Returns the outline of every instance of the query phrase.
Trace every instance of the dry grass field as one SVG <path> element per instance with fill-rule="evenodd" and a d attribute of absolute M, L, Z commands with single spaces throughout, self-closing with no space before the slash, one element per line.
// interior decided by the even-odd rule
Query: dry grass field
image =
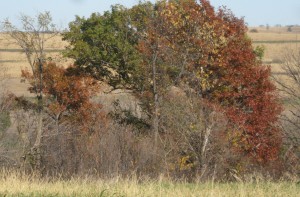
<path fill-rule="evenodd" d="M 7 34 L 1 33 L 0 34 L 0 66 L 3 67 L 8 68 L 7 73 L 10 77 L 14 78 L 18 78 L 20 77 L 21 69 L 25 68 L 29 66 L 26 60 L 26 56 L 23 54 L 21 49 Z M 61 60 L 61 52 L 67 44 L 66 42 L 62 41 L 61 36 L 60 37 L 59 35 L 52 38 L 47 39 L 47 41 L 45 44 L 45 49 L 47 56 L 57 60 Z M 50 37 L 46 33 L 45 38 Z"/>
<path fill-rule="evenodd" d="M 287 27 L 271 27 L 268 29 L 260 27 L 258 28 L 254 27 L 250 27 L 248 35 L 253 41 L 253 43 L 254 47 L 259 46 L 263 46 L 265 47 L 265 51 L 264 62 L 271 64 L 276 67 L 278 66 L 277 64 L 282 58 L 285 52 L 290 50 L 294 51 L 299 49 L 300 45 L 300 27 L 296 27 L 290 32 L 287 31 Z M 249 32 L 254 29 L 258 31 L 257 33 Z"/>
<path fill-rule="evenodd" d="M 7 90 L 14 93 L 18 96 L 30 96 L 27 90 L 29 84 L 25 83 L 21 83 L 20 78 L 21 73 L 21 69 L 29 68 L 29 65 L 24 54 L 19 46 L 15 42 L 14 40 L 10 38 L 7 34 L 1 33 L 0 34 L 0 90 Z M 54 37 L 49 38 L 49 35 L 45 34 L 46 38 L 48 37 L 47 41 L 45 44 L 45 50 L 47 57 L 50 57 L 58 63 L 62 65 L 68 65 L 72 63 L 72 61 L 68 60 L 62 58 L 61 52 L 67 44 L 67 42 L 62 41 L 60 34 Z M 5 79 L 1 81 L 1 78 L 5 78 Z"/>
<path fill-rule="evenodd" d="M 0 196 L 69 196 L 97 196 L 106 197 L 110 196 L 119 197 L 131 196 L 140 197 L 154 196 L 159 197 L 182 197 L 203 196 L 218 197 L 245 196 L 266 197 L 264 196 L 280 197 L 297 196 L 300 191 L 300 185 L 295 182 L 286 182 L 282 181 L 276 183 L 268 181 L 256 181 L 228 183 L 217 183 L 213 182 L 199 183 L 175 182 L 162 178 L 156 181 L 150 180 L 139 181 L 135 178 L 129 179 L 124 179 L 118 178 L 103 180 L 88 178 L 73 178 L 69 180 L 62 180 L 58 179 L 54 180 L 48 179 L 41 179 L 26 175 L 19 172 L 12 172 L 2 171 L 0 174 Z"/>
<path fill-rule="evenodd" d="M 249 27 L 249 31 L 248 35 L 253 41 L 254 47 L 259 46 L 263 46 L 265 49 L 265 55 L 263 60 L 264 64 L 271 65 L 272 71 L 274 73 L 282 73 L 280 67 L 280 63 L 283 56 L 286 52 L 290 50 L 294 51 L 299 49 L 300 45 L 300 27 L 293 27 L 292 32 L 288 32 L 286 27 L 271 27 L 268 29 L 265 27 Z M 26 84 L 20 84 L 20 77 L 21 69 L 28 67 L 28 64 L 25 56 L 20 49 L 13 40 L 8 37 L 8 35 L 1 33 L 0 36 L 0 70 L 6 69 L 6 74 L 10 79 L 5 82 L 7 89 L 19 95 L 26 94 Z M 60 35 L 59 35 L 48 40 L 45 44 L 45 48 L 47 56 L 51 57 L 63 65 L 71 64 L 71 61 L 62 59 L 61 52 L 67 44 L 67 42 L 62 41 Z M 255 29 L 259 32 L 255 33 L 251 32 L 252 29 Z M 24 91 L 20 90 L 24 89 Z"/>

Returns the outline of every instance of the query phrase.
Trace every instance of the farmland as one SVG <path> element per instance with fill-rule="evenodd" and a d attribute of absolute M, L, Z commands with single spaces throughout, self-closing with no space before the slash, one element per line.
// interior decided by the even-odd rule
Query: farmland
<path fill-rule="evenodd" d="M 5 67 L 9 70 L 7 70 L 7 75 L 13 78 L 20 77 L 20 70 L 25 68 L 29 66 L 26 60 L 26 57 L 19 46 L 6 34 L 1 33 L 3 34 L 0 34 L 0 63 L 1 67 Z M 52 57 L 54 59 L 60 59 L 61 56 L 60 53 L 63 50 L 67 43 L 63 41 L 62 41 L 60 36 L 55 36 L 57 37 L 50 38 L 45 44 L 45 51 L 48 57 Z"/>
<path fill-rule="evenodd" d="M 295 31 L 291 32 L 287 32 L 286 27 L 279 27 L 281 28 L 272 27 L 267 30 L 264 28 L 255 28 L 257 27 L 251 28 L 250 26 L 249 30 L 253 29 L 257 29 L 259 31 L 256 33 L 249 32 L 248 34 L 251 39 L 252 39 L 254 47 L 258 46 L 262 46 L 265 48 L 265 52 L 263 60 L 264 63 L 272 66 L 272 72 L 275 73 L 281 73 L 280 64 L 285 53 L 290 50 L 294 51 L 298 49 L 300 46 L 300 32 L 297 28 Z"/>
<path fill-rule="evenodd" d="M 263 59 L 264 64 L 271 65 L 273 73 L 278 73 L 282 74 L 280 67 L 281 62 L 285 52 L 290 50 L 294 51 L 300 47 L 300 30 L 296 29 L 291 32 L 287 32 L 286 27 L 270 27 L 267 31 L 265 28 L 257 27 L 249 27 L 249 31 L 254 28 L 259 31 L 256 33 L 249 32 L 248 34 L 251 39 L 252 39 L 254 47 L 259 46 L 263 46 L 265 49 L 265 53 Z M 22 51 L 16 44 L 13 40 L 8 37 L 8 35 L 2 33 L 0 36 L 0 68 L 5 71 L 6 76 L 10 78 L 5 84 L 10 91 L 15 92 L 19 95 L 27 93 L 20 91 L 26 89 L 26 84 L 20 84 L 20 76 L 21 70 L 29 66 L 26 60 L 26 56 L 22 52 Z M 55 37 L 50 39 L 46 42 L 45 49 L 46 55 L 62 65 L 69 65 L 73 61 L 63 59 L 61 53 L 67 45 L 67 42 L 61 40 L 61 36 L 59 35 Z"/>
<path fill-rule="evenodd" d="M 0 77 L 5 79 L 3 80 L 0 87 L 11 92 L 12 92 L 18 96 L 30 96 L 27 90 L 28 84 L 24 83 L 20 83 L 21 68 L 22 69 L 30 68 L 26 58 L 26 57 L 21 48 L 6 34 L 0 33 L 0 73 L 1 71 Z M 72 64 L 70 60 L 63 59 L 61 53 L 67 43 L 63 41 L 60 36 L 56 36 L 47 40 L 45 44 L 45 50 L 46 56 L 51 58 L 62 65 L 67 65 Z"/>

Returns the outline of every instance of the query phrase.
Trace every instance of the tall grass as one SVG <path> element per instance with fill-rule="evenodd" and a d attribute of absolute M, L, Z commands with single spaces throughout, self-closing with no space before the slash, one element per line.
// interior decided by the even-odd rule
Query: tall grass
<path fill-rule="evenodd" d="M 251 181 L 243 183 L 216 183 L 212 182 L 200 183 L 175 182 L 161 178 L 156 181 L 150 180 L 139 181 L 135 178 L 129 179 L 113 178 L 115 179 L 104 180 L 85 177 L 86 178 L 73 178 L 69 180 L 55 179 L 45 178 L 41 179 L 34 176 L 25 175 L 19 172 L 11 171 L 1 171 L 0 178 L 0 196 L 161 196 L 165 197 L 182 196 L 210 196 L 214 197 L 223 196 L 253 196 L 257 197 L 264 196 L 298 196 L 300 192 L 300 185 L 294 182 Z"/>

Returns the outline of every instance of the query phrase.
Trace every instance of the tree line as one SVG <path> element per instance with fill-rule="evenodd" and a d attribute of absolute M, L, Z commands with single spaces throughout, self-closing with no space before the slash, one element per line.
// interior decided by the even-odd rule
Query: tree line
<path fill-rule="evenodd" d="M 280 126 L 280 117 L 283 107 L 277 94 L 275 84 L 270 78 L 270 67 L 262 65 L 262 51 L 253 48 L 251 40 L 247 35 L 247 28 L 243 19 L 238 18 L 225 8 L 214 9 L 208 1 L 180 0 L 162 0 L 155 3 L 141 2 L 131 8 L 115 5 L 102 14 L 94 13 L 88 18 L 76 16 L 75 20 L 69 23 L 69 29 L 62 34 L 62 39 L 70 43 L 63 52 L 64 57 L 74 59 L 74 65 L 59 65 L 44 53 L 44 44 L 49 37 L 57 35 L 49 12 L 41 13 L 37 18 L 36 25 L 28 15 L 21 18 L 25 28 L 21 31 L 7 20 L 3 24 L 4 29 L 21 46 L 31 67 L 22 71 L 22 75 L 31 85 L 29 91 L 36 94 L 36 99 L 11 96 L 15 99 L 14 105 L 10 105 L 10 112 L 16 121 L 19 138 L 20 154 L 23 161 L 16 162 L 25 169 L 37 171 L 42 174 L 62 173 L 66 176 L 87 173 L 105 176 L 122 175 L 127 176 L 132 175 L 156 177 L 161 174 L 177 178 L 232 179 L 257 171 L 265 174 L 270 173 L 274 176 L 280 176 L 285 164 L 282 157 L 284 132 Z M 111 93 L 115 90 L 127 90 L 137 99 L 142 115 L 138 116 L 129 110 L 121 108 L 117 101 L 113 104 L 114 110 L 108 111 L 104 110 L 106 103 L 100 103 L 99 94 L 106 92 L 101 89 L 103 84 L 109 84 Z M 52 32 L 47 35 L 44 31 Z"/>

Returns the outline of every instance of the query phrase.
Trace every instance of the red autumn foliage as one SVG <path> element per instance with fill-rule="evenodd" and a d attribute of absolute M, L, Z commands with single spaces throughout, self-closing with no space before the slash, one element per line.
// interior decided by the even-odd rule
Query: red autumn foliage
<path fill-rule="evenodd" d="M 226 112 L 229 119 L 232 123 L 229 132 L 237 128 L 239 131 L 237 138 L 238 145 L 241 150 L 260 162 L 265 162 L 276 159 L 278 156 L 282 138 L 280 129 L 276 125 L 278 120 L 278 116 L 281 112 L 282 108 L 276 95 L 276 90 L 275 86 L 269 79 L 271 72 L 270 67 L 262 65 L 261 61 L 257 60 L 253 50 L 251 41 L 247 37 L 246 33 L 247 29 L 243 21 L 234 17 L 230 13 L 220 10 L 217 16 L 223 20 L 227 27 L 226 37 L 229 38 L 227 46 L 222 49 L 223 65 L 221 74 L 219 80 L 222 84 L 215 95 L 218 102 L 226 108 Z"/>
<path fill-rule="evenodd" d="M 161 1 L 156 8 L 154 17 L 148 22 L 145 39 L 140 41 L 139 46 L 140 52 L 146 57 L 146 64 L 151 65 L 155 53 L 157 53 L 157 61 L 162 66 L 168 66 L 175 70 L 175 78 L 173 73 L 169 77 L 178 83 L 178 79 L 192 88 L 203 98 L 224 108 L 229 123 L 226 129 L 227 135 L 234 149 L 258 162 L 267 162 L 278 158 L 281 141 L 281 131 L 276 125 L 280 113 L 282 109 L 275 94 L 275 86 L 270 80 L 270 68 L 262 65 L 261 61 L 256 57 L 252 45 L 251 40 L 247 38 L 247 28 L 243 20 L 235 17 L 231 12 L 225 9 L 219 9 L 216 13 L 209 2 L 205 0 L 198 2 L 191 0 L 180 0 L 178 1 Z"/>
<path fill-rule="evenodd" d="M 220 79 L 226 88 L 219 90 L 216 95 L 217 101 L 226 108 L 228 118 L 233 122 L 232 129 L 238 125 L 241 134 L 238 140 L 239 146 L 247 153 L 254 157 L 259 161 L 266 161 L 275 159 L 278 155 L 281 141 L 280 131 L 276 126 L 278 116 L 281 111 L 281 107 L 275 94 L 275 87 L 271 82 L 269 78 L 270 74 L 270 67 L 264 67 L 254 61 L 250 62 L 255 58 L 251 49 L 250 43 L 248 43 L 248 47 L 245 47 L 247 43 L 238 43 L 236 42 L 234 46 L 228 47 L 228 53 L 233 55 L 228 57 L 227 63 L 224 64 L 224 68 L 228 71 Z"/>
<path fill-rule="evenodd" d="M 73 75 L 69 73 L 67 69 L 59 66 L 52 62 L 48 62 L 43 64 L 42 89 L 44 96 L 44 105 L 46 106 L 48 114 L 58 121 L 65 112 L 73 118 L 82 125 L 87 125 L 83 127 L 86 131 L 88 128 L 88 124 L 93 122 L 96 117 L 103 116 L 99 113 L 99 109 L 101 109 L 101 104 L 96 104 L 91 102 L 91 97 L 96 95 L 96 94 L 100 89 L 98 82 L 94 79 L 90 77 L 82 75 Z M 30 82 L 31 86 L 29 89 L 32 92 L 40 92 L 40 73 L 35 73 L 35 76 L 27 70 L 22 70 L 22 77 L 26 78 Z"/>

